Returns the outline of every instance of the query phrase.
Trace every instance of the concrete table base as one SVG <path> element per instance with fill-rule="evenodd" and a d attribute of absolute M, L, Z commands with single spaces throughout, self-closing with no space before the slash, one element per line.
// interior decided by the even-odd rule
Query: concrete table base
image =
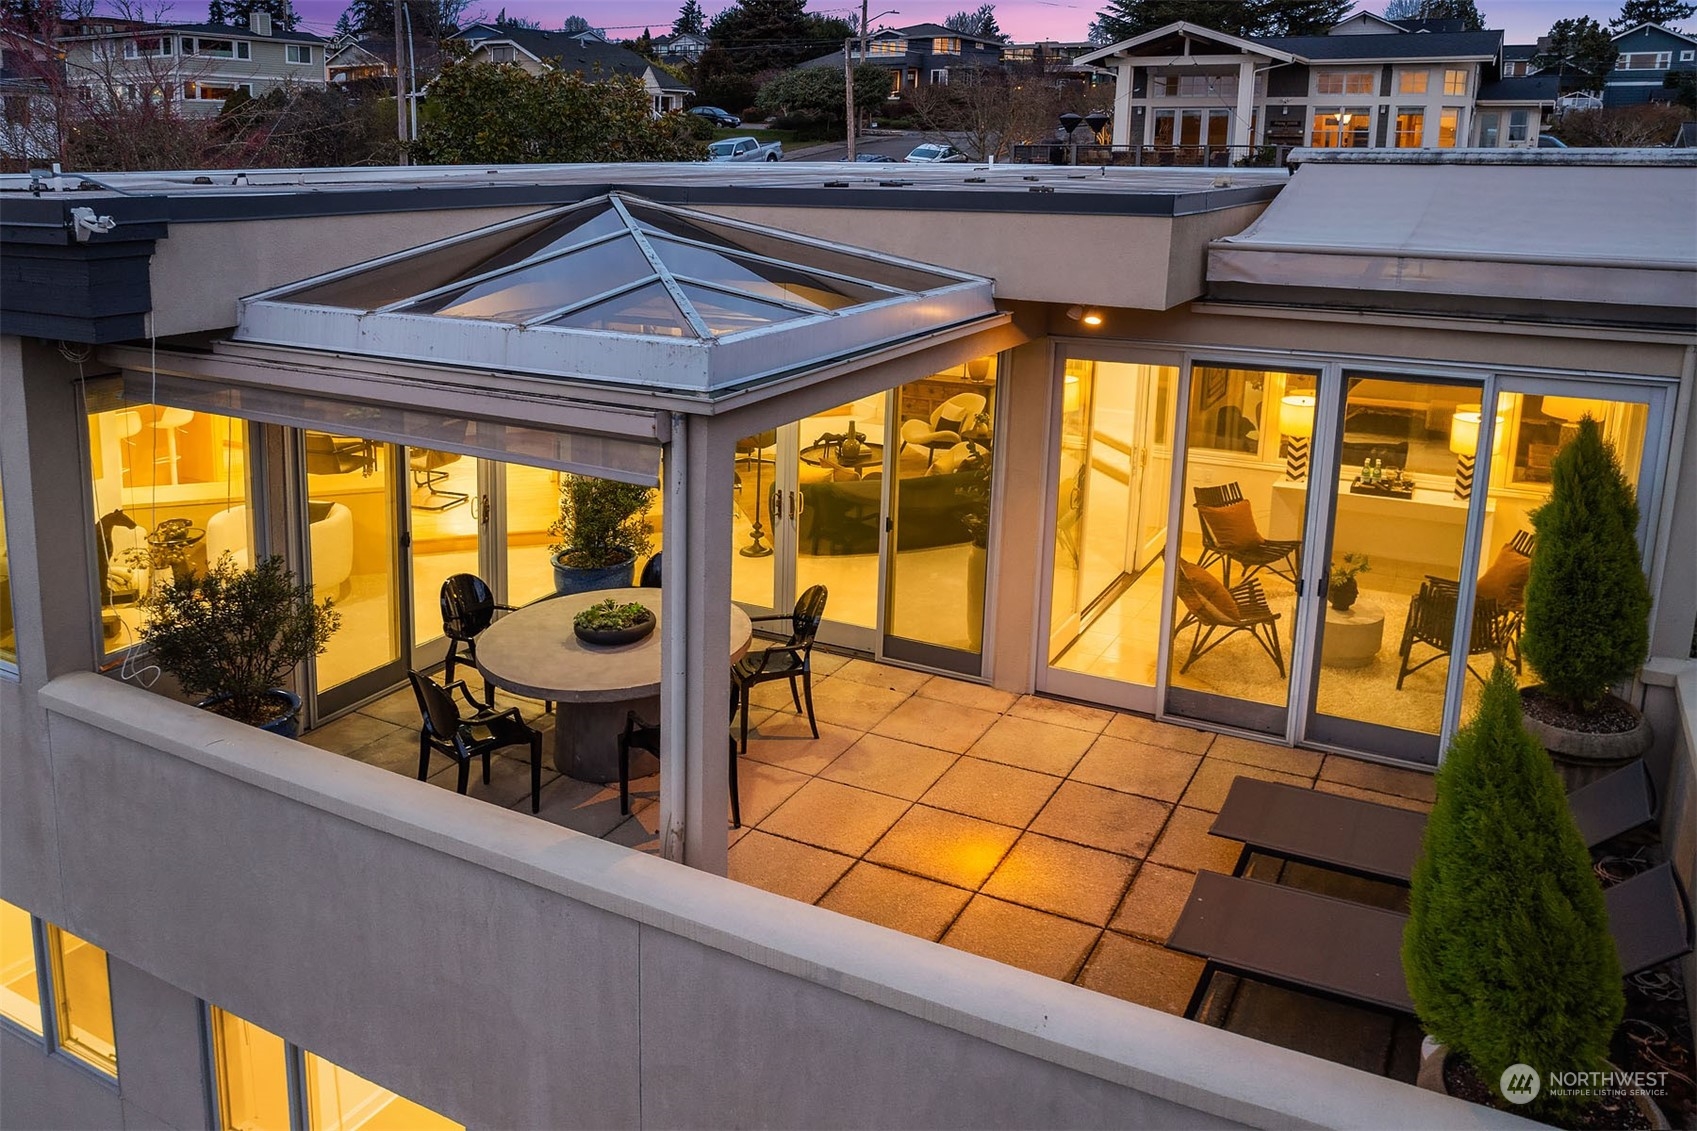
<path fill-rule="evenodd" d="M 631 709 L 648 724 L 658 723 L 661 661 L 660 590 L 627 588 L 568 595 L 539 602 L 501 617 L 478 637 L 478 668 L 491 683 L 517 693 L 556 703 L 554 759 L 557 770 L 575 779 L 599 783 L 617 781 L 617 743 Z M 571 624 L 576 612 L 607 598 L 646 605 L 656 616 L 656 630 L 642 640 L 619 646 L 590 646 L 576 638 Z M 753 630 L 747 614 L 732 606 L 727 656 L 733 664 L 747 652 Z"/>
<path fill-rule="evenodd" d="M 1337 668 L 1360 668 L 1372 663 L 1382 644 L 1385 612 L 1377 604 L 1359 599 L 1349 610 L 1341 612 L 1328 605 L 1322 647 L 1322 664 Z"/>
<path fill-rule="evenodd" d="M 581 782 L 616 783 L 618 779 L 617 739 L 623 733 L 628 712 L 634 710 L 640 719 L 650 724 L 658 722 L 660 705 L 658 696 L 602 702 L 558 703 L 556 709 L 553 758 L 556 770 Z M 641 757 L 640 750 L 632 761 Z"/>

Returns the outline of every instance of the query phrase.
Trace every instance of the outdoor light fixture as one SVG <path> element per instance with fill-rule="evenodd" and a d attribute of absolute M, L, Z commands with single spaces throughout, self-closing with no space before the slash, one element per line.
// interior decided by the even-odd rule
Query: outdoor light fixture
<path fill-rule="evenodd" d="M 1479 403 L 1458 405 L 1452 417 L 1450 428 L 1449 448 L 1457 457 L 1454 493 L 1455 498 L 1465 500 L 1471 497 L 1478 442 L 1478 434 L 1482 419 L 1482 407 Z M 1493 453 L 1501 451 L 1503 415 L 1498 414 L 1493 434 Z"/>
<path fill-rule="evenodd" d="M 1104 317 L 1098 310 L 1088 309 L 1078 305 L 1073 305 L 1065 312 L 1068 318 L 1093 328 L 1101 326 L 1104 321 Z"/>
<path fill-rule="evenodd" d="M 1278 426 L 1285 445 L 1287 478 L 1301 481 L 1307 477 L 1310 443 L 1317 397 L 1312 394 L 1292 394 L 1281 398 L 1278 414 Z"/>

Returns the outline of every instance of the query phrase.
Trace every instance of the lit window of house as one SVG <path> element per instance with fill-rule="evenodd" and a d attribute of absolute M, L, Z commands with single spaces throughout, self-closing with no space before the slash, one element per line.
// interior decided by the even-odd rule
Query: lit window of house
<path fill-rule="evenodd" d="M 961 54 L 961 40 L 957 37 L 939 37 L 932 40 L 932 54 Z"/>
<path fill-rule="evenodd" d="M 60 1048 L 93 1068 L 114 1076 L 118 1070 L 112 1015 L 110 986 L 106 951 L 55 926 L 48 925 L 46 933 Z"/>
<path fill-rule="evenodd" d="M 1467 94 L 1467 70 L 1459 68 L 1450 68 L 1445 70 L 1444 87 L 1444 94 L 1450 96 L 1463 95 Z"/>
<path fill-rule="evenodd" d="M 1451 148 L 1457 145 L 1457 136 L 1459 127 L 1460 109 L 1455 107 L 1446 107 L 1441 109 L 1437 143 L 1439 147 Z"/>
<path fill-rule="evenodd" d="M 1330 71 L 1319 73 L 1316 77 L 1316 93 L 1324 95 L 1329 94 L 1372 94 L 1375 90 L 1374 73 L 1370 71 Z"/>
<path fill-rule="evenodd" d="M 1661 52 L 1625 53 L 1618 55 L 1615 70 L 1665 70 L 1670 66 L 1671 52 Z"/>
<path fill-rule="evenodd" d="M 252 56 L 249 42 L 237 40 L 183 37 L 183 55 L 220 59 L 234 59 L 247 60 Z"/>
<path fill-rule="evenodd" d="M 1396 148 L 1417 148 L 1423 146 L 1424 130 L 1424 110 L 1417 108 L 1405 108 L 1397 110 L 1395 144 Z"/>
<path fill-rule="evenodd" d="M 1367 148 L 1370 144 L 1371 110 L 1365 107 L 1359 107 L 1336 112 L 1316 112 L 1310 145 L 1319 148 Z"/>
<path fill-rule="evenodd" d="M 26 910 L 5 902 L 0 902 L 0 1015 L 38 1035 L 43 1031 L 33 919 Z"/>
<path fill-rule="evenodd" d="M 183 99 L 193 101 L 225 101 L 240 91 L 251 96 L 253 92 L 252 83 L 240 83 L 228 84 L 197 82 L 184 83 Z"/>
<path fill-rule="evenodd" d="M 1424 69 L 1402 71 L 1399 76 L 1399 92 L 1405 94 L 1423 94 L 1427 93 L 1430 72 Z"/>
<path fill-rule="evenodd" d="M 906 42 L 898 38 L 883 38 L 870 41 L 868 47 L 868 55 L 901 55 L 906 53 Z"/>

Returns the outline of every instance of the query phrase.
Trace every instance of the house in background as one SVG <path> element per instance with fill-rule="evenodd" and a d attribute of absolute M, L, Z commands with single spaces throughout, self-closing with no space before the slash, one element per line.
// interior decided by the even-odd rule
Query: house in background
<path fill-rule="evenodd" d="M 661 60 L 669 62 L 695 62 L 709 46 L 709 41 L 705 35 L 686 31 L 671 35 L 656 37 L 652 41 L 656 54 Z"/>
<path fill-rule="evenodd" d="M 1614 35 L 1613 41 L 1619 52 L 1615 67 L 1605 81 L 1603 92 L 1603 105 L 1610 108 L 1676 100 L 1666 85 L 1669 74 L 1697 71 L 1697 39 L 1665 27 L 1646 23 Z"/>
<path fill-rule="evenodd" d="M 966 34 L 939 24 L 923 23 L 900 28 L 879 30 L 869 37 L 865 59 L 856 61 L 883 67 L 892 72 L 890 98 L 900 98 L 921 86 L 947 83 L 952 71 L 1000 66 L 1004 57 L 1005 45 L 999 40 Z M 801 67 L 843 67 L 843 52 L 838 51 L 801 63 Z"/>
<path fill-rule="evenodd" d="M 339 37 L 326 44 L 327 76 L 331 85 L 343 85 L 366 80 L 390 80 L 393 76 L 392 49 L 390 41 L 375 38 L 355 39 L 351 37 Z"/>
<path fill-rule="evenodd" d="M 1535 147 L 1544 126 L 1554 115 L 1559 94 L 1558 75 L 1541 73 L 1519 77 L 1507 77 L 1482 83 L 1475 101 L 1474 123 L 1470 143 L 1477 148 Z"/>
<path fill-rule="evenodd" d="M 1541 49 L 1541 44 L 1505 44 L 1502 50 L 1502 59 L 1501 74 L 1503 78 L 1522 77 L 1534 72 L 1532 61 Z"/>
<path fill-rule="evenodd" d="M 247 27 L 202 23 L 150 24 L 133 21 L 85 21 L 73 26 L 57 43 L 64 56 L 67 83 L 90 98 L 130 99 L 135 98 L 169 99 L 180 104 L 185 113 L 208 117 L 219 114 L 225 100 L 238 91 L 256 98 L 283 86 L 326 85 L 326 39 L 309 33 L 275 29 L 268 13 L 254 10 Z"/>
<path fill-rule="evenodd" d="M 1237 37 L 1180 21 L 1078 57 L 1077 63 L 1111 67 L 1117 72 L 1112 135 L 1114 146 L 1209 147 L 1265 145 L 1331 148 L 1447 148 L 1465 146 L 1476 136 L 1475 119 L 1482 86 L 1499 78 L 1502 32 L 1449 30 L 1448 21 L 1394 22 L 1364 13 L 1338 24 L 1327 36 Z M 1501 91 L 1509 107 L 1531 111 L 1539 104 L 1529 92 Z"/>
<path fill-rule="evenodd" d="M 693 88 L 631 50 L 608 42 L 595 30 L 575 34 L 479 23 L 457 32 L 451 39 L 469 44 L 471 62 L 515 63 L 534 75 L 553 68 L 576 73 L 593 82 L 626 75 L 640 80 L 649 95 L 653 114 L 682 110 Z"/>

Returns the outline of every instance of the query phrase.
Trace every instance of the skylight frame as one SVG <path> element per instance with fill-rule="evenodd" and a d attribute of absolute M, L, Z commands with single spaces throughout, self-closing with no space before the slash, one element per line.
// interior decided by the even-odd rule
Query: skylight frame
<path fill-rule="evenodd" d="M 543 253 L 506 266 L 453 282 L 371 311 L 375 314 L 404 312 L 409 308 L 456 290 L 468 290 L 493 279 L 554 260 L 558 257 L 590 249 L 600 244 L 624 238 L 629 231 L 615 231 L 554 252 Z"/>
<path fill-rule="evenodd" d="M 673 276 L 626 207 L 619 193 L 610 193 L 609 198 L 657 276 L 697 337 L 704 340 L 713 340 L 715 336 L 679 286 Z"/>

